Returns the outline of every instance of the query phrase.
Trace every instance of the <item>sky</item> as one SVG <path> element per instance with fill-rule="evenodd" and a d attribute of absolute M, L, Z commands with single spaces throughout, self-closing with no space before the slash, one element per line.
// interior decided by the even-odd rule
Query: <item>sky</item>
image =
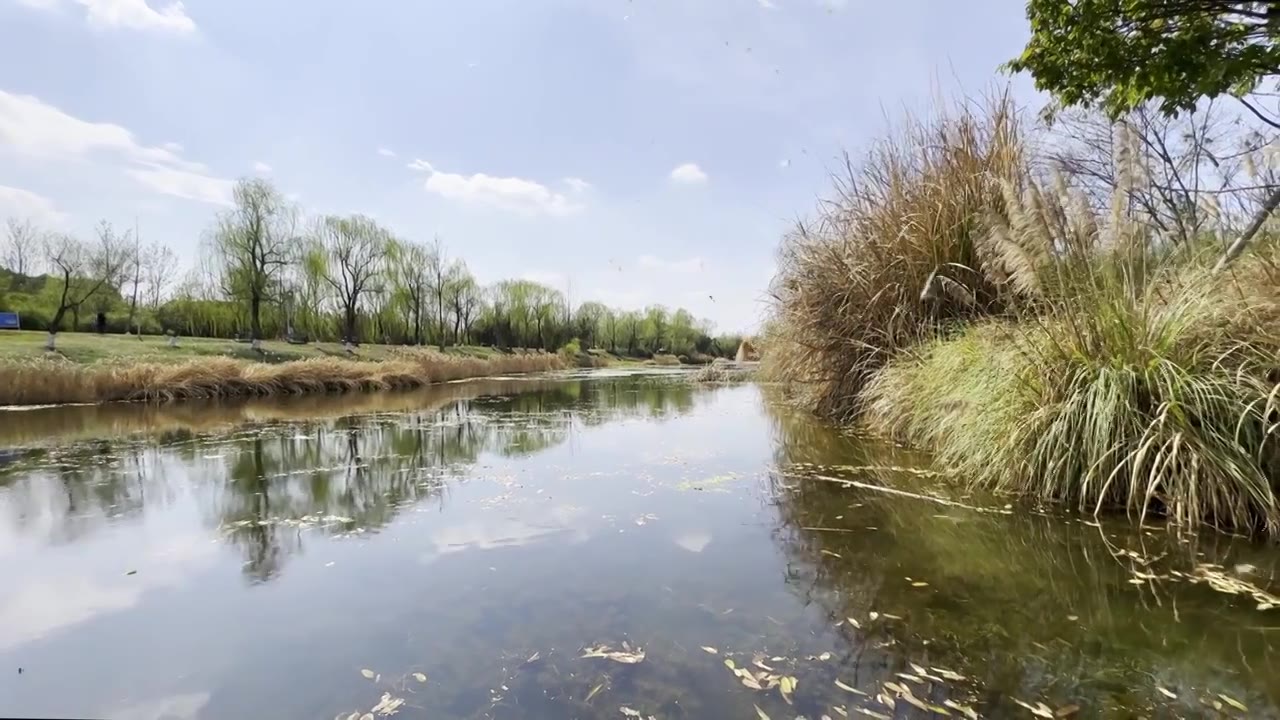
<path fill-rule="evenodd" d="M 685 307 L 725 332 L 754 330 L 761 316 L 780 238 L 828 192 L 844 151 L 857 155 L 907 111 L 921 111 L 962 95 L 977 96 L 1009 84 L 1015 98 L 1035 110 L 1040 104 L 1028 78 L 1001 76 L 997 66 L 1018 53 L 1028 37 L 1023 0 L 420 0 L 184 0 L 0 0 L 0 217 L 26 217 L 46 228 L 90 238 L 99 219 L 139 228 L 144 241 L 165 241 L 183 258 L 174 275 L 194 266 L 204 235 L 239 177 L 266 176 L 309 215 L 362 213 L 377 219 L 402 237 L 426 242 L 437 236 L 484 283 L 521 276 L 569 291 L 574 304 L 591 299 L 630 309 L 654 303 Z"/>

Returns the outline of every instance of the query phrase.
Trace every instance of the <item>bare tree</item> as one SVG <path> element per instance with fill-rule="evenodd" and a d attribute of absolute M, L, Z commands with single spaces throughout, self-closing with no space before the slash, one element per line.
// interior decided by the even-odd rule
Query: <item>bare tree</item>
<path fill-rule="evenodd" d="M 1048 155 L 1052 167 L 1065 175 L 1069 182 L 1083 190 L 1096 209 L 1104 211 L 1120 192 L 1132 213 L 1172 243 L 1190 242 L 1214 227 L 1243 229 L 1262 200 L 1265 220 L 1265 201 L 1277 185 L 1277 174 L 1268 166 L 1266 149 L 1277 137 L 1274 129 L 1207 100 L 1200 106 L 1177 117 L 1168 117 L 1153 107 L 1140 107 L 1116 122 L 1095 111 L 1068 111 L 1055 118 L 1055 131 Z"/>
<path fill-rule="evenodd" d="M 345 218 L 333 216 L 323 217 L 317 222 L 314 233 L 317 250 L 322 254 L 323 264 L 319 265 L 321 276 L 333 290 L 341 307 L 344 321 L 344 343 L 351 343 L 357 339 L 356 321 L 360 300 L 365 293 L 376 289 L 382 277 L 383 262 L 388 249 L 389 233 L 370 218 L 357 215 Z"/>
<path fill-rule="evenodd" d="M 144 266 L 144 251 L 136 227 L 130 241 L 126 245 L 123 261 L 122 274 L 125 283 L 131 286 L 129 301 L 129 312 L 126 327 L 126 333 L 136 332 L 137 338 L 141 341 L 141 332 L 135 325 L 139 294 L 143 282 Z"/>
<path fill-rule="evenodd" d="M 143 266 L 144 284 L 146 288 L 145 300 L 149 309 L 157 310 L 166 297 L 168 289 L 176 283 L 175 269 L 177 264 L 177 258 L 172 249 L 165 245 L 157 242 L 148 246 L 143 255 Z"/>
<path fill-rule="evenodd" d="M 8 218 L 7 223 L 7 238 L 2 258 L 4 265 L 18 275 L 27 275 L 34 272 L 35 261 L 41 250 L 41 233 L 35 225 L 29 220 L 20 220 L 16 218 Z"/>
<path fill-rule="evenodd" d="M 58 307 L 49 324 L 49 333 L 46 348 L 51 351 L 56 349 L 56 336 L 68 311 L 76 313 L 87 300 L 116 283 L 125 264 L 128 251 L 126 236 L 117 235 L 105 220 L 99 225 L 97 243 L 91 246 L 68 234 L 56 234 L 47 237 L 44 244 L 45 258 L 51 270 L 59 299 Z"/>
<path fill-rule="evenodd" d="M 255 178 L 239 180 L 233 191 L 234 207 L 220 216 L 210 239 L 214 255 L 220 266 L 218 276 L 223 291 L 227 296 L 246 301 L 249 310 L 251 339 L 255 349 L 260 348 L 262 336 L 261 306 L 270 300 L 274 289 L 278 287 L 277 277 L 295 256 L 297 212 L 267 180 Z"/>

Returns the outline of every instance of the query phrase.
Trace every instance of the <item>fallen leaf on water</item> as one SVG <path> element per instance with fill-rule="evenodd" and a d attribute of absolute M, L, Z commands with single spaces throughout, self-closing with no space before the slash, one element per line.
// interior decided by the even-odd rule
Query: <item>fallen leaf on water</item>
<path fill-rule="evenodd" d="M 1053 711 L 1042 703 L 1037 703 L 1037 705 L 1033 706 L 1016 698 L 1010 698 L 1017 704 L 1028 710 L 1037 717 L 1052 719 L 1054 716 Z"/>
<path fill-rule="evenodd" d="M 779 688 L 783 698 L 788 704 L 792 704 L 791 695 L 794 691 L 798 683 L 797 679 L 792 676 L 783 676 L 779 682 Z"/>
<path fill-rule="evenodd" d="M 932 672 L 947 680 L 956 681 L 962 681 L 966 680 L 965 676 L 959 674 L 945 668 L 931 667 Z"/>
<path fill-rule="evenodd" d="M 1231 697 L 1218 692 L 1217 696 L 1224 702 L 1234 708 L 1242 712 L 1248 712 L 1248 707 Z"/>
<path fill-rule="evenodd" d="M 854 711 L 869 717 L 875 718 L 877 720 L 892 720 L 891 716 L 868 709 L 855 706 Z"/>
<path fill-rule="evenodd" d="M 1068 615 L 1067 618 L 1070 621 L 1074 622 L 1078 620 L 1078 616 L 1074 615 Z"/>
<path fill-rule="evenodd" d="M 631 717 L 642 717 L 642 714 L 638 711 L 628 707 L 624 706 L 620 706 L 619 710 L 624 716 Z"/>
<path fill-rule="evenodd" d="M 600 683 L 595 686 L 589 693 L 586 697 L 584 701 L 585 703 L 589 703 L 592 698 L 604 687 L 604 683 Z"/>
<path fill-rule="evenodd" d="M 828 661 L 831 657 L 831 652 L 824 652 L 818 656 L 818 659 L 822 661 Z"/>
<path fill-rule="evenodd" d="M 1156 686 L 1156 690 L 1163 695 L 1169 699 L 1175 700 L 1179 697 L 1175 693 L 1161 686 Z"/>
<path fill-rule="evenodd" d="M 964 705 L 949 699 L 943 701 L 943 705 L 957 711 L 970 720 L 978 720 L 979 716 L 975 710 L 972 707 Z"/>
<path fill-rule="evenodd" d="M 367 669 L 361 669 L 360 673 L 364 677 L 371 680 L 374 679 L 375 675 L 374 671 Z"/>
<path fill-rule="evenodd" d="M 540 651 L 536 651 L 530 656 L 525 661 L 526 664 L 534 662 L 540 658 Z"/>
<path fill-rule="evenodd" d="M 846 618 L 847 622 L 854 627 L 860 629 L 861 627 L 860 623 L 855 619 L 851 617 Z"/>
<path fill-rule="evenodd" d="M 611 650 L 606 644 L 595 647 L 589 647 L 585 649 L 582 658 L 602 658 L 625 664 L 635 664 L 641 662 L 645 659 L 645 652 L 639 648 L 632 650 L 628 644 L 624 642 L 622 651 Z"/>
<path fill-rule="evenodd" d="M 709 646 L 701 646 L 701 649 L 710 654 L 718 654 L 718 650 L 716 648 Z"/>
<path fill-rule="evenodd" d="M 1075 704 L 1070 704 L 1059 708 L 1055 713 L 1055 718 L 1065 718 L 1074 715 L 1080 711 L 1080 706 Z"/>
<path fill-rule="evenodd" d="M 842 555 L 826 549 L 822 549 L 820 552 L 823 554 L 838 558 L 842 558 Z"/>
<path fill-rule="evenodd" d="M 425 683 L 427 680 L 427 676 L 423 673 L 419 672 L 415 672 L 413 675 L 414 679 L 421 683 Z"/>
<path fill-rule="evenodd" d="M 921 581 L 911 582 L 911 586 L 916 588 L 927 587 L 929 583 Z"/>
<path fill-rule="evenodd" d="M 843 690 L 862 696 L 866 696 L 866 693 L 844 683 L 837 678 L 834 682 L 837 687 Z"/>
<path fill-rule="evenodd" d="M 374 717 L 372 713 L 366 713 L 360 717 L 360 720 L 374 720 Z"/>
<path fill-rule="evenodd" d="M 753 705 L 757 713 L 759 720 L 770 720 L 770 717 L 757 705 Z"/>
<path fill-rule="evenodd" d="M 724 658 L 724 665 L 731 670 L 735 670 L 736 666 L 733 660 L 729 658 Z"/>
<path fill-rule="evenodd" d="M 757 658 L 753 660 L 753 665 L 754 665 L 768 672 L 773 672 L 774 668 L 764 663 L 761 658 Z"/>
<path fill-rule="evenodd" d="M 848 713 L 843 707 L 837 706 L 833 706 L 832 710 L 843 717 L 848 717 Z"/>

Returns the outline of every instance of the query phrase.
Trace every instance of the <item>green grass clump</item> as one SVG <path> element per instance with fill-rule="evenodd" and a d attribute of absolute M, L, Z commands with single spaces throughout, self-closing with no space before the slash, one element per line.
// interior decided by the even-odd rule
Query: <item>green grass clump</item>
<path fill-rule="evenodd" d="M 1224 274 L 1211 271 L 1218 252 L 1164 246 L 1138 225 L 1090 219 L 1082 205 L 1067 211 L 1064 198 L 1034 188 L 1021 200 L 1009 189 L 1010 223 L 993 220 L 991 241 L 1007 283 L 1021 301 L 1011 319 L 981 323 L 926 343 L 890 363 L 866 386 L 866 421 L 873 427 L 935 451 L 938 462 L 987 487 L 1072 504 L 1088 512 L 1121 507 L 1140 517 L 1158 513 L 1178 522 L 1280 533 L 1280 386 L 1280 278 L 1274 273 L 1276 250 L 1263 248 Z"/>

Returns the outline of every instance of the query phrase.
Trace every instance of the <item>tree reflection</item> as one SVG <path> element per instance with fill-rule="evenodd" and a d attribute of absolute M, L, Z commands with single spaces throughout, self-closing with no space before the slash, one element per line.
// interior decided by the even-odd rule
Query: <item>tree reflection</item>
<path fill-rule="evenodd" d="M 575 430 L 629 418 L 660 420 L 685 414 L 697 405 L 695 387 L 683 382 L 657 382 L 635 377 L 588 381 L 520 381 L 461 383 L 414 393 L 302 398 L 268 401 L 177 406 L 118 406 L 76 417 L 71 407 L 31 416 L 36 425 L 81 435 L 98 427 L 111 439 L 83 441 L 23 456 L 0 470 L 0 511 L 8 510 L 14 527 L 27 535 L 47 530 L 47 542 L 70 542 L 112 522 L 131 519 L 180 497 L 195 500 L 208 523 L 243 554 L 245 577 L 259 583 L 279 575 L 290 556 L 302 550 L 309 533 L 338 534 L 378 532 L 405 508 L 425 501 L 444 502 L 450 478 L 465 476 L 488 452 L 498 457 L 525 457 L 564 444 Z"/>

